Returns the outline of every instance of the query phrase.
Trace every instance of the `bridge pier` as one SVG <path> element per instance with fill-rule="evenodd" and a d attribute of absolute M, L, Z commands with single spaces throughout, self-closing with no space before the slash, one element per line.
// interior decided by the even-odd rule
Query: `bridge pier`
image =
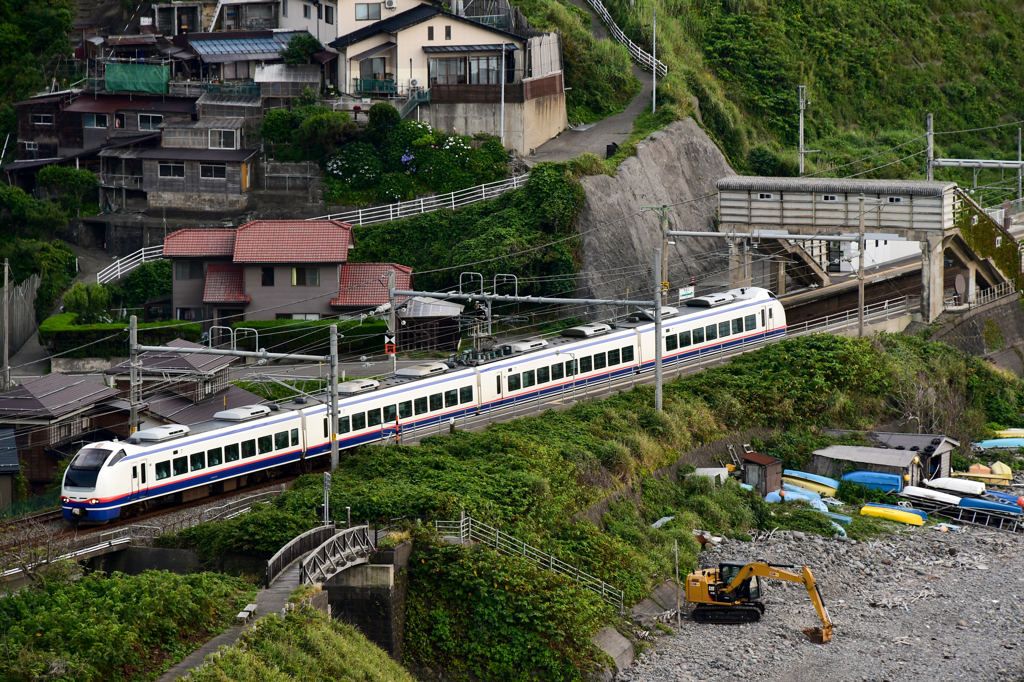
<path fill-rule="evenodd" d="M 943 312 L 944 306 L 943 296 L 944 292 L 944 242 L 942 233 L 934 234 L 928 233 L 920 243 L 922 255 L 922 274 L 921 313 L 925 324 L 929 324 Z"/>
<path fill-rule="evenodd" d="M 355 626 L 369 639 L 385 651 L 397 662 L 401 662 L 404 637 L 405 607 L 407 588 L 407 566 L 412 543 L 404 543 L 393 550 L 380 550 L 371 557 L 370 563 L 351 566 L 335 575 L 322 584 L 327 593 L 330 612 L 333 618 L 345 621 Z"/>
<path fill-rule="evenodd" d="M 751 287 L 753 281 L 751 267 L 751 260 L 749 244 L 743 239 L 729 239 L 729 289 Z"/>

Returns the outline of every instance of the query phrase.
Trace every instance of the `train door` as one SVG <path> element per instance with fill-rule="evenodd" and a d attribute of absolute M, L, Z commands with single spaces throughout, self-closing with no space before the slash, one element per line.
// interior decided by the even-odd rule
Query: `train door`
<path fill-rule="evenodd" d="M 131 492 L 130 499 L 135 500 L 145 496 L 145 492 L 147 488 L 146 481 L 147 476 L 146 467 L 146 462 L 143 460 L 132 465 L 131 470 Z"/>
<path fill-rule="evenodd" d="M 479 414 L 482 406 L 483 398 L 482 382 L 480 370 L 474 367 L 474 377 L 476 385 L 476 414 Z"/>
<path fill-rule="evenodd" d="M 306 415 L 304 411 L 299 411 L 300 419 L 299 437 L 300 439 L 299 446 L 301 450 L 300 460 L 305 460 L 307 448 L 306 429 Z"/>

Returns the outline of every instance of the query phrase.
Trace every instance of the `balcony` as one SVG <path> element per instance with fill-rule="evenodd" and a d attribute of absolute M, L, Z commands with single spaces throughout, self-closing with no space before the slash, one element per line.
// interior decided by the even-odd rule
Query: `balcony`
<path fill-rule="evenodd" d="M 202 83 L 202 92 L 212 94 L 236 96 L 261 96 L 261 90 L 260 86 L 256 84 L 212 83 Z"/>
<path fill-rule="evenodd" d="M 396 94 L 396 82 L 392 79 L 354 79 L 354 88 L 355 92 L 365 94 Z"/>
<path fill-rule="evenodd" d="M 143 180 L 142 176 L 101 173 L 97 175 L 99 183 L 102 187 L 111 188 L 142 189 Z"/>

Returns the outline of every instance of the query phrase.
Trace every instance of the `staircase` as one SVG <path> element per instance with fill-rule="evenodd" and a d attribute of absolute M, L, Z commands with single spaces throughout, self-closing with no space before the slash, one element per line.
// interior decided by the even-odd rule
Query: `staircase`
<path fill-rule="evenodd" d="M 420 104 L 428 104 L 430 101 L 430 89 L 420 89 L 413 92 L 407 102 L 400 107 L 399 112 L 401 120 L 405 120 Z"/>

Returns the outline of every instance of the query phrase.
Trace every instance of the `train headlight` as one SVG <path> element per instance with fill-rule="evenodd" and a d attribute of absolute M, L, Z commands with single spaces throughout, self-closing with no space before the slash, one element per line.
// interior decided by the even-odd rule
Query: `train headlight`
<path fill-rule="evenodd" d="M 93 498 L 87 501 L 91 505 L 95 505 L 100 503 L 100 500 L 97 498 Z"/>
<path fill-rule="evenodd" d="M 70 498 L 63 496 L 60 498 L 62 503 L 68 503 L 70 502 Z"/>

